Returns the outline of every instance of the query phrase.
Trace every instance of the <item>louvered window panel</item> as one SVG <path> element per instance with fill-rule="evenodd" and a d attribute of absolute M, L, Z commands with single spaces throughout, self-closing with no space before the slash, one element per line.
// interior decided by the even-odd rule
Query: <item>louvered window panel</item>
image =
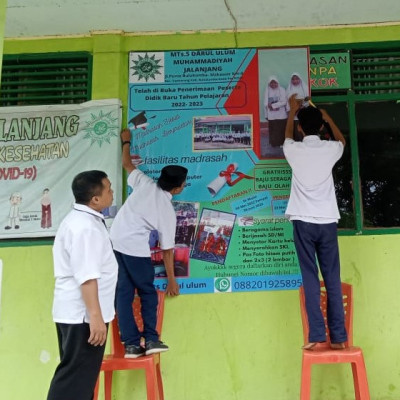
<path fill-rule="evenodd" d="M 57 53 L 55 54 L 39 54 L 5 55 L 3 59 L 0 93 L 0 106 L 9 106 L 38 105 L 55 104 L 72 104 L 81 103 L 90 100 L 91 96 L 92 59 L 89 53 Z"/>
<path fill-rule="evenodd" d="M 400 93 L 400 48 L 395 49 L 383 49 L 374 51 L 370 50 L 352 50 L 352 63 L 353 89 L 356 94 L 379 94 Z"/>

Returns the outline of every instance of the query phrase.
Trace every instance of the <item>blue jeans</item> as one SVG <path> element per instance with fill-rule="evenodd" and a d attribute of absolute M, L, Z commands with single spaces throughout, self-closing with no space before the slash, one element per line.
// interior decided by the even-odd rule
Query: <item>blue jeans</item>
<path fill-rule="evenodd" d="M 121 337 L 121 341 L 126 345 L 140 345 L 140 337 L 144 337 L 146 341 L 157 341 L 159 336 L 156 330 L 158 297 L 154 284 L 155 271 L 151 263 L 151 257 L 139 257 L 131 256 L 114 251 L 119 266 L 117 287 L 116 292 L 116 309 Z M 143 320 L 144 328 L 143 333 L 139 331 L 133 315 L 132 306 L 135 293 L 136 289 L 141 301 L 141 313 Z"/>
<path fill-rule="evenodd" d="M 326 332 L 324 320 L 320 307 L 320 285 L 318 273 L 318 264 L 325 284 L 327 294 L 327 320 L 331 343 L 341 343 L 347 341 L 341 284 L 339 254 L 337 235 L 337 223 L 321 224 L 316 224 L 295 220 L 293 221 L 294 235 L 294 240 L 301 271 L 305 295 L 306 310 L 309 324 L 309 342 L 322 342 L 326 340 Z"/>

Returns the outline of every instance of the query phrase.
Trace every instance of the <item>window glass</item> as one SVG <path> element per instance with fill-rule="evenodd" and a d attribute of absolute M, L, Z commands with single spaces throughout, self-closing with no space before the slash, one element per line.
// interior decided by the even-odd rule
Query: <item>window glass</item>
<path fill-rule="evenodd" d="M 380 102 L 365 102 L 356 104 L 356 113 L 357 135 L 359 154 L 361 187 L 363 208 L 363 224 L 365 228 L 396 227 L 400 227 L 400 105 L 395 101 L 384 101 Z"/>
<path fill-rule="evenodd" d="M 333 170 L 333 174 L 335 185 L 336 195 L 341 218 L 339 221 L 338 228 L 355 229 L 355 219 L 352 180 L 351 155 L 350 146 L 349 132 L 348 111 L 346 103 L 319 103 L 318 107 L 326 110 L 327 112 L 332 118 L 343 134 L 346 140 L 346 144 L 342 158 L 338 161 Z M 325 139 L 329 138 L 329 134 L 325 128 L 321 133 L 321 138 Z"/>

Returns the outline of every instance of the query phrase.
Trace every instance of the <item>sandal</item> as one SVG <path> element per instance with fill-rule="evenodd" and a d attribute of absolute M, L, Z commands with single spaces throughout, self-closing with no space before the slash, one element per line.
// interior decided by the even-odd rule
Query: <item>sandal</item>
<path fill-rule="evenodd" d="M 301 349 L 306 350 L 313 350 L 313 349 L 317 344 L 319 342 L 310 342 L 305 345 L 301 347 L 303 348 Z"/>

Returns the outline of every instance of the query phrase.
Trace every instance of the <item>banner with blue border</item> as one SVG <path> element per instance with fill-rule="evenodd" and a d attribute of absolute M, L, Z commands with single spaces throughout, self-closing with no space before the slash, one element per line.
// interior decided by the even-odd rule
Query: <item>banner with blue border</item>
<path fill-rule="evenodd" d="M 177 226 L 175 242 L 175 272 L 182 294 L 295 289 L 302 283 L 292 237 L 292 227 L 284 215 L 290 191 L 291 171 L 283 156 L 284 123 L 276 124 L 268 111 L 277 106 L 277 100 L 273 94 L 271 80 L 278 81 L 285 98 L 296 90 L 301 99 L 310 95 L 308 48 L 274 49 L 239 49 L 184 50 L 161 52 L 130 52 L 129 57 L 128 123 L 132 135 L 131 158 L 143 172 L 156 179 L 166 164 L 180 164 L 189 169 L 186 188 L 173 202 L 177 217 Z M 166 274 L 156 232 L 149 238 L 157 287 L 163 289 L 166 285 Z M 287 114 L 287 102 L 281 99 L 282 116 Z"/>

